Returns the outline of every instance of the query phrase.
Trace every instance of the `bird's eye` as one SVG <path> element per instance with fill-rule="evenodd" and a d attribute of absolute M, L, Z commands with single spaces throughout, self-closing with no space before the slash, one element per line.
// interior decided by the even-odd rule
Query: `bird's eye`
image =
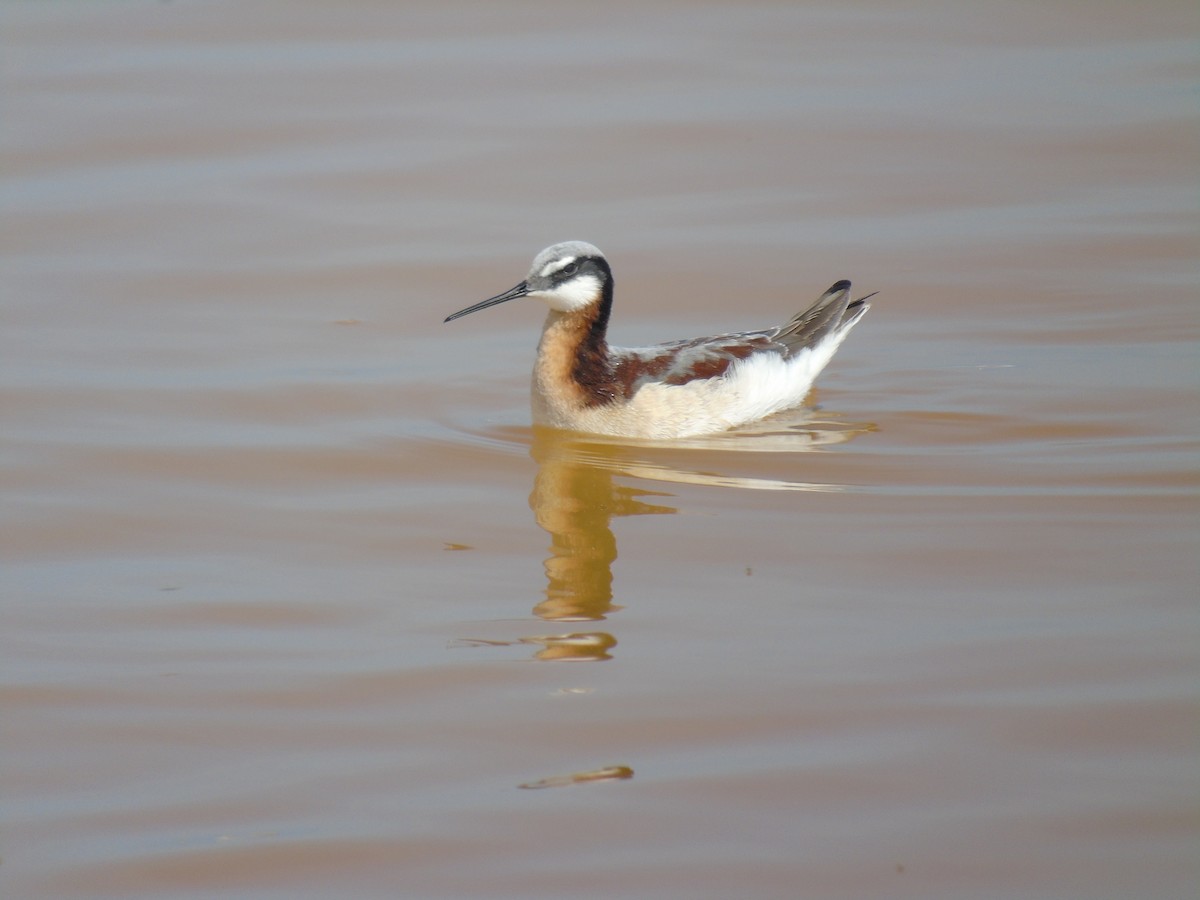
<path fill-rule="evenodd" d="M 573 277 L 579 270 L 580 266 L 578 261 L 573 261 L 562 268 L 561 273 L 563 277 Z"/>

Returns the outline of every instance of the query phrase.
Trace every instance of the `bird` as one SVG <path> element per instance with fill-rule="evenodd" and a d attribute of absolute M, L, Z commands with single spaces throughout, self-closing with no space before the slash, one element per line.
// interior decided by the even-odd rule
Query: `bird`
<path fill-rule="evenodd" d="M 852 301 L 850 280 L 838 280 L 809 307 L 779 327 L 674 341 L 641 348 L 612 347 L 606 340 L 614 293 L 613 269 L 598 247 L 583 241 L 564 241 L 538 252 L 526 277 L 512 288 L 447 316 L 445 322 L 522 297 L 542 300 L 549 308 L 538 345 L 532 379 L 533 422 L 559 429 L 618 437 L 665 440 L 724 432 L 801 405 L 815 380 L 850 331 L 870 307 L 870 295 Z"/>

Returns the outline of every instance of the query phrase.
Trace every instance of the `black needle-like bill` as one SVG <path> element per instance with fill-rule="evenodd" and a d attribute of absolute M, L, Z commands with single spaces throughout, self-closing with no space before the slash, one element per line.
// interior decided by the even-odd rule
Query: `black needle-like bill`
<path fill-rule="evenodd" d="M 448 322 L 471 313 L 515 299 L 526 296 L 529 292 L 527 281 L 523 281 L 505 292 L 475 304 L 452 314 L 443 321 Z"/>

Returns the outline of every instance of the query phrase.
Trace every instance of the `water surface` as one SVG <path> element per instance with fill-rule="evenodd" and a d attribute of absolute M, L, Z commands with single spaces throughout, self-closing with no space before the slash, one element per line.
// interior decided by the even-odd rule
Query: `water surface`
<path fill-rule="evenodd" d="M 1197 258 L 1196 12 L 1185 2 L 1127 9 L 1072 2 L 964 7 L 933 1 L 914 4 L 616 3 L 584 18 L 550 4 L 6 3 L 3 18 L 3 665 L 3 894 L 15 897 L 1114 897 L 1189 897 L 1197 881 Z M 531 429 L 527 377 L 542 310 L 516 303 L 443 326 L 444 315 L 512 285 L 542 246 L 571 237 L 598 243 L 617 271 L 614 341 L 635 344 L 780 323 L 842 276 L 880 295 L 801 410 L 746 433 L 660 446 Z"/>

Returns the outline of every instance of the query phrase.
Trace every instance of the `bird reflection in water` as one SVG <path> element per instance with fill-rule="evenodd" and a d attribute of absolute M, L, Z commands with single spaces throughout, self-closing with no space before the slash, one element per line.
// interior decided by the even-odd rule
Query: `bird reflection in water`
<path fill-rule="evenodd" d="M 533 613 L 543 620 L 562 623 L 600 621 L 621 608 L 612 601 L 612 565 L 617 557 L 617 543 L 609 523 L 613 516 L 622 516 L 676 513 L 675 508 L 647 502 L 641 498 L 670 495 L 613 483 L 614 467 L 601 457 L 620 453 L 617 445 L 582 444 L 579 436 L 537 426 L 530 450 L 539 467 L 529 501 L 538 525 L 551 535 L 551 555 L 543 562 L 547 580 L 545 599 L 533 607 Z M 610 650 L 618 641 L 605 631 L 586 631 L 555 635 L 539 635 L 522 638 L 520 642 L 540 645 L 535 657 L 544 661 L 597 661 L 611 658 Z"/>
<path fill-rule="evenodd" d="M 543 563 L 547 578 L 546 599 L 533 608 L 534 614 L 545 620 L 564 622 L 605 620 L 607 613 L 621 609 L 612 603 L 612 564 L 617 557 L 617 543 L 610 527 L 611 517 L 676 513 L 675 508 L 646 502 L 643 498 L 671 496 L 665 493 L 614 484 L 612 459 L 622 448 L 613 444 L 583 444 L 578 437 L 539 426 L 535 431 L 531 452 L 539 468 L 529 502 L 538 525 L 551 535 L 551 555 Z"/>
<path fill-rule="evenodd" d="M 610 525 L 612 517 L 675 514 L 678 509 L 660 502 L 672 494 L 616 483 L 614 477 L 759 490 L 835 492 L 847 489 L 841 484 L 797 482 L 680 467 L 679 451 L 703 450 L 730 453 L 729 460 L 755 452 L 784 453 L 806 452 L 837 444 L 874 429 L 872 425 L 816 419 L 810 416 L 781 426 L 778 421 L 730 435 L 674 442 L 663 447 L 587 436 L 535 425 L 529 454 L 539 464 L 529 502 L 537 524 L 551 536 L 551 555 L 543 561 L 547 582 L 544 598 L 531 611 L 544 621 L 558 623 L 598 622 L 622 608 L 613 602 L 612 566 L 617 557 L 617 542 Z M 538 647 L 534 658 L 545 661 L 597 661 L 609 659 L 618 641 L 606 631 L 574 631 L 560 634 L 531 635 L 512 641 L 469 641 L 478 645 L 532 644 Z"/>
<path fill-rule="evenodd" d="M 830 492 L 844 490 L 842 485 L 795 482 L 698 472 L 672 465 L 642 445 L 580 435 L 535 425 L 530 453 L 539 466 L 529 503 L 538 525 L 551 535 L 551 555 L 543 563 L 547 578 L 546 597 L 532 611 L 542 619 L 557 622 L 597 621 L 622 608 L 612 603 L 612 565 L 617 557 L 617 543 L 609 524 L 613 517 L 677 513 L 675 508 L 656 501 L 672 494 L 614 483 L 614 473 L 636 478 L 754 489 Z M 674 450 L 698 449 L 785 452 L 809 451 L 843 442 L 874 428 L 870 425 L 821 420 L 809 415 L 784 428 L 776 421 L 732 435 L 673 442 Z"/>

